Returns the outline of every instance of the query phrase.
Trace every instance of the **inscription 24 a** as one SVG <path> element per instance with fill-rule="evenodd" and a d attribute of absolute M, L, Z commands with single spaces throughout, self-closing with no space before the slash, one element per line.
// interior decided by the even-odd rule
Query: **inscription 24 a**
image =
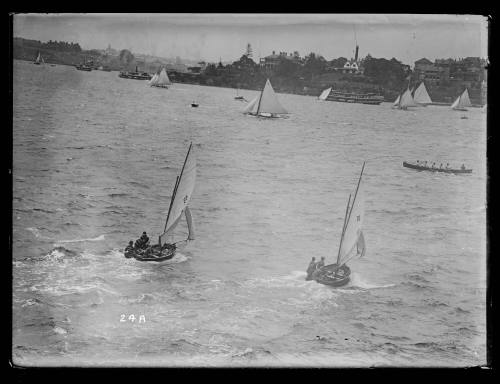
<path fill-rule="evenodd" d="M 127 315 L 123 314 L 121 314 L 120 317 L 120 322 L 132 322 L 132 323 L 136 322 L 137 319 L 138 323 L 145 323 L 146 321 L 145 315 L 140 315 L 136 317 L 134 314 L 130 314 L 127 318 Z"/>

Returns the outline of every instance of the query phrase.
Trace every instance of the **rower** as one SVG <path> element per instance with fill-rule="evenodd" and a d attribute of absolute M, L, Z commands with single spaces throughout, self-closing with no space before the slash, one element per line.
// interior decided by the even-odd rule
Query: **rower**
<path fill-rule="evenodd" d="M 306 279 L 310 279 L 312 275 L 316 268 L 316 264 L 315 257 L 312 257 L 312 259 L 307 269 L 307 275 Z"/>
<path fill-rule="evenodd" d="M 462 164 L 461 169 L 464 170 L 465 170 L 465 166 L 466 165 Z"/>
<path fill-rule="evenodd" d="M 133 241 L 131 240 L 128 245 L 125 249 L 125 250 L 124 254 L 126 258 L 130 258 L 129 253 L 133 251 L 134 247 L 133 245 Z"/>
<path fill-rule="evenodd" d="M 440 169 L 442 169 L 443 164 L 441 162 L 440 166 Z"/>
<path fill-rule="evenodd" d="M 435 168 L 435 161 L 434 163 L 433 161 L 432 166 L 431 168 Z"/>
<path fill-rule="evenodd" d="M 446 169 L 449 169 L 449 163 L 446 164 Z"/>

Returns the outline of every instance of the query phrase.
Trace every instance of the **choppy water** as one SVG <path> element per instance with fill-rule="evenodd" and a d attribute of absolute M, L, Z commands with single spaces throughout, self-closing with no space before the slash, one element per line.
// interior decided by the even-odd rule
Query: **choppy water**
<path fill-rule="evenodd" d="M 484 364 L 486 357 L 485 295 L 486 281 L 486 115 L 476 108 L 466 112 L 467 119 L 445 107 L 428 107 L 405 112 L 391 110 L 389 102 L 376 106 L 317 101 L 314 97 L 279 94 L 280 101 L 291 113 L 289 120 L 258 119 L 240 114 L 244 104 L 234 99 L 235 90 L 175 83 L 169 90 L 149 88 L 145 82 L 119 79 L 116 72 L 82 72 L 68 66 L 41 67 L 18 61 L 14 62 L 13 189 L 13 362 L 24 365 L 368 366 L 379 365 L 418 366 L 441 365 L 458 366 Z M 124 258 L 122 248 L 144 230 L 153 238 L 162 230 L 170 194 L 190 141 L 194 142 L 199 165 L 196 188 L 190 204 L 198 238 L 168 263 L 143 263 Z M 347 287 L 336 289 L 304 280 L 306 268 L 312 256 L 335 260 L 347 197 L 354 188 L 365 159 L 366 215 L 364 230 L 367 247 L 367 256 L 352 263 L 353 280 Z M 469 165 L 474 173 L 460 176 L 416 172 L 402 167 L 402 161 L 416 159 Z M 248 100 L 257 92 L 240 91 Z M 194 100 L 200 103 L 200 108 L 189 107 Z"/>

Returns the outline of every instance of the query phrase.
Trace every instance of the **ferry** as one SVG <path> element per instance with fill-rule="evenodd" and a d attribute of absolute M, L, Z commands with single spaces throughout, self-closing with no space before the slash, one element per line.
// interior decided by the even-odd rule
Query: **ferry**
<path fill-rule="evenodd" d="M 137 70 L 128 72 L 129 71 L 122 71 L 119 73 L 119 77 L 123 78 L 141 80 L 151 80 L 152 76 L 149 73 L 145 72 L 139 72 L 137 66 L 136 69 Z"/>
<path fill-rule="evenodd" d="M 92 71 L 92 67 L 88 65 L 84 64 L 79 64 L 75 66 L 77 70 L 86 71 Z"/>
<path fill-rule="evenodd" d="M 348 92 L 337 90 L 331 90 L 325 100 L 329 101 L 333 101 L 353 103 L 358 103 L 378 105 L 384 101 L 384 97 L 375 93 L 362 93 Z"/>

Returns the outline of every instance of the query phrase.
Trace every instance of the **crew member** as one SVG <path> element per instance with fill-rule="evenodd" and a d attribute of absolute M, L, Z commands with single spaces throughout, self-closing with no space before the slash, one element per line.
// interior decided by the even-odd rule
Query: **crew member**
<path fill-rule="evenodd" d="M 315 257 L 312 257 L 312 259 L 307 269 L 307 275 L 306 280 L 310 280 L 313 272 L 314 272 L 316 268 L 316 264 Z"/>
<path fill-rule="evenodd" d="M 133 257 L 130 254 L 134 249 L 133 241 L 131 240 L 128 245 L 125 249 L 125 250 L 124 254 L 126 258 L 128 258 Z"/>
<path fill-rule="evenodd" d="M 466 165 L 462 164 L 461 169 L 464 170 L 465 170 L 465 166 Z"/>
<path fill-rule="evenodd" d="M 325 261 L 325 257 L 321 257 L 321 259 L 316 265 L 316 269 L 318 269 L 322 268 L 325 264 L 324 259 Z"/>

